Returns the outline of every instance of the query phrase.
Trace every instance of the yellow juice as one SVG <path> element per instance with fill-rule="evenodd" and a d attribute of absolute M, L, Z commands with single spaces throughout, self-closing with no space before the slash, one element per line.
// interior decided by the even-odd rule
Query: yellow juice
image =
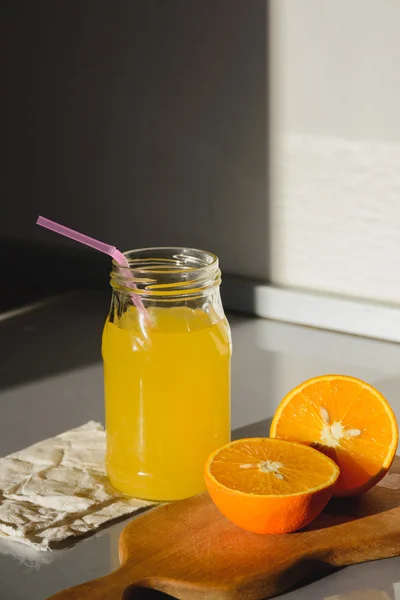
<path fill-rule="evenodd" d="M 173 500 L 188 497 L 204 490 L 203 467 L 208 454 L 230 440 L 230 369 L 231 347 L 229 326 L 225 318 L 217 318 L 215 314 L 180 306 L 175 308 L 148 308 L 152 324 L 144 336 L 139 326 L 137 309 L 131 306 L 118 322 L 107 321 L 104 329 L 102 351 L 104 363 L 107 443 L 107 470 L 111 483 L 118 489 L 133 496 L 151 500 Z"/>

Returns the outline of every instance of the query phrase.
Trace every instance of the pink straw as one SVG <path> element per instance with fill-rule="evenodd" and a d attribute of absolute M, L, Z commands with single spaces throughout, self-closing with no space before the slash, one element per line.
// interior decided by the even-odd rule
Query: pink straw
<path fill-rule="evenodd" d="M 50 230 L 56 233 L 93 248 L 110 256 L 119 264 L 124 267 L 130 268 L 127 260 L 124 254 L 112 246 L 71 229 L 41 216 L 39 216 L 36 223 L 41 226 Z M 131 296 L 134 303 L 139 310 L 143 311 L 142 314 L 145 315 L 148 321 L 147 312 L 141 300 L 140 296 L 132 293 Z M 135 287 L 133 283 L 131 287 Z"/>

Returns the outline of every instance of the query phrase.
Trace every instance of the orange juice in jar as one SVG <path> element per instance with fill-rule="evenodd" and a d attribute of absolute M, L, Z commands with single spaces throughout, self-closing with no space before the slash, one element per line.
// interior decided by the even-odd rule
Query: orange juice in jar
<path fill-rule="evenodd" d="M 104 328 L 102 350 L 104 365 L 107 444 L 107 470 L 111 483 L 118 489 L 130 495 L 149 500 L 166 501 L 188 497 L 204 491 L 203 468 L 207 455 L 230 440 L 230 377 L 231 343 L 230 330 L 222 307 L 219 290 L 220 274 L 217 257 L 207 252 L 183 248 L 155 248 L 126 252 L 130 268 L 122 268 L 114 263 L 111 278 L 113 290 L 110 312 Z M 135 306 L 132 299 L 133 291 L 142 301 Z"/>

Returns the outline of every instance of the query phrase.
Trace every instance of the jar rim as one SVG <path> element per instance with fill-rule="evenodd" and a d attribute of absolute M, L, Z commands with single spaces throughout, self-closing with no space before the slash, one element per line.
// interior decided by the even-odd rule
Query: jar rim
<path fill-rule="evenodd" d="M 140 254 L 148 253 L 152 253 L 168 251 L 176 253 L 177 252 L 186 251 L 188 256 L 195 253 L 203 254 L 205 257 L 209 257 L 212 260 L 205 262 L 197 268 L 203 268 L 218 263 L 218 257 L 212 252 L 197 248 L 181 246 L 156 246 L 154 247 L 147 247 L 127 250 L 122 253 L 126 258 L 129 261 L 135 258 L 130 255 L 137 255 L 138 260 L 145 257 L 144 256 L 140 257 Z M 113 257 L 112 261 L 114 267 L 120 267 L 121 265 Z M 149 258 L 157 259 L 156 255 L 147 257 L 145 258 Z"/>
<path fill-rule="evenodd" d="M 179 295 L 190 295 L 201 292 L 205 293 L 207 289 L 220 283 L 220 274 L 218 257 L 211 252 L 193 248 L 173 246 L 161 246 L 128 250 L 123 253 L 127 260 L 128 266 L 122 265 L 113 259 L 113 270 L 111 274 L 111 286 L 122 291 L 134 287 L 137 293 L 141 295 L 160 295 L 164 296 Z"/>

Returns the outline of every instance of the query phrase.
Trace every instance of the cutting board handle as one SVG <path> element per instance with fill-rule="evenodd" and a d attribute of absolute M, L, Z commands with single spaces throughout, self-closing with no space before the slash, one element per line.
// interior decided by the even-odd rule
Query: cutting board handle
<path fill-rule="evenodd" d="M 135 589 L 137 589 L 137 595 L 139 598 L 140 590 L 140 580 L 137 584 L 133 583 L 135 579 L 134 569 L 123 565 L 115 571 L 106 576 L 66 589 L 48 598 L 47 600 L 128 600 L 128 589 L 129 591 L 129 600 L 136 598 Z"/>

